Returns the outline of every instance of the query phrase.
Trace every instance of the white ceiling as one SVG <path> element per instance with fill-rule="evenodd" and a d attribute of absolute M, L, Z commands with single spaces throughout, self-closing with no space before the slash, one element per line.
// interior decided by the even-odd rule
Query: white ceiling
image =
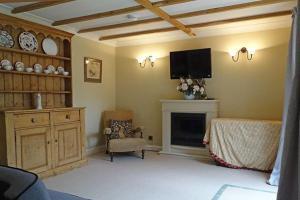
<path fill-rule="evenodd" d="M 77 0 L 75 1 L 36 10 L 26 13 L 14 15 L 16 16 L 48 25 L 55 21 L 75 17 L 124 8 L 139 5 L 133 0 Z M 197 29 L 194 29 L 198 37 L 220 34 L 228 34 L 278 28 L 290 26 L 291 21 L 289 17 L 276 17 L 269 19 L 255 20 L 244 22 Z M 185 24 L 190 24 L 213 21 L 223 19 L 247 16 L 291 9 L 296 5 L 296 1 L 284 1 L 284 2 L 271 5 L 237 10 L 233 11 L 194 17 L 177 19 Z M 169 6 L 161 7 L 164 11 L 171 15 L 201 10 L 211 8 L 220 7 L 248 2 L 252 2 L 254 0 L 213 0 L 209 1 L 195 0 L 191 2 Z M 168 41 L 189 38 L 186 34 L 180 31 L 173 31 L 171 32 L 130 37 L 111 40 L 105 42 L 114 45 L 119 46 Z M 157 22 L 155 23 L 127 27 L 81 34 L 80 35 L 87 38 L 98 41 L 99 37 L 124 33 L 163 28 L 172 26 L 166 22 Z M 76 32 L 81 29 L 99 26 L 129 22 L 125 15 L 116 16 L 93 20 L 70 24 L 64 26 L 56 27 L 72 32 Z M 11 9 L 20 6 L 33 3 L 10 3 L 0 4 L 0 11 L 10 15 Z M 140 19 L 147 19 L 157 17 L 152 13 L 146 10 L 132 13 Z"/>

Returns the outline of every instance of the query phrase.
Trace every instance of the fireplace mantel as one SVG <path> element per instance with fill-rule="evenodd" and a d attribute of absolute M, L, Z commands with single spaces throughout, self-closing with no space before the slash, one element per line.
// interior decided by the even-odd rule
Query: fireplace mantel
<path fill-rule="evenodd" d="M 219 101 L 217 100 L 159 100 L 162 104 L 162 143 L 162 151 L 159 153 L 169 154 L 203 157 L 207 158 L 209 155 L 207 149 L 203 148 L 180 146 L 171 144 L 171 113 L 202 113 L 206 114 L 206 127 L 208 127 L 211 119 L 218 117 L 218 113 Z"/>

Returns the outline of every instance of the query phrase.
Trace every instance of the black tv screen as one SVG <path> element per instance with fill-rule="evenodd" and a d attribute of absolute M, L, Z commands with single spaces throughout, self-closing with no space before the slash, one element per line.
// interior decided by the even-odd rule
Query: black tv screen
<path fill-rule="evenodd" d="M 211 50 L 212 49 L 208 48 L 207 49 L 203 49 L 189 50 L 184 51 L 170 52 L 170 69 L 171 79 L 179 79 L 180 77 L 187 78 L 199 79 L 204 78 L 211 78 Z"/>

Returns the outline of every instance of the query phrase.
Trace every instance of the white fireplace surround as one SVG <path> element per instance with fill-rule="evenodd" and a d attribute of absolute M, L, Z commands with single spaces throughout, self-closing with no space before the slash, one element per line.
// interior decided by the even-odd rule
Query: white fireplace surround
<path fill-rule="evenodd" d="M 218 113 L 219 101 L 217 100 L 159 100 L 162 104 L 162 151 L 159 153 L 167 154 L 171 154 L 187 156 L 200 157 L 207 158 L 209 155 L 207 148 L 202 148 L 173 145 L 171 143 L 171 113 L 199 113 L 206 114 L 206 127 L 208 127 L 211 119 L 218 117 Z"/>

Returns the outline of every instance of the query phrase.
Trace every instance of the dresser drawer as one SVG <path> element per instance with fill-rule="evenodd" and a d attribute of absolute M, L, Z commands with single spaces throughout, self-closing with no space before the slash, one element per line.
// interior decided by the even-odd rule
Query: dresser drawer
<path fill-rule="evenodd" d="M 80 115 L 79 110 L 71 110 L 69 111 L 58 111 L 54 112 L 53 118 L 54 124 L 58 124 L 70 122 L 79 121 L 80 119 Z"/>
<path fill-rule="evenodd" d="M 15 114 L 14 117 L 14 127 L 17 128 L 22 128 L 38 126 L 45 126 L 50 125 L 50 114 L 48 113 L 37 113 L 33 114 L 29 113 L 30 114 Z"/>

